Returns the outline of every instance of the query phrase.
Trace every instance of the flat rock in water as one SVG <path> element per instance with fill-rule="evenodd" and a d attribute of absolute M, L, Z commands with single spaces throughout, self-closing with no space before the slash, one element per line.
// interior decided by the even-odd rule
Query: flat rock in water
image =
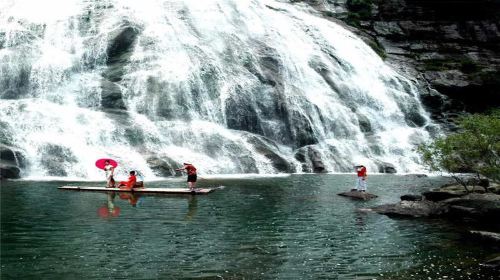
<path fill-rule="evenodd" d="M 469 231 L 471 235 L 476 236 L 484 240 L 500 244 L 500 233 L 484 231 L 477 231 L 471 230 Z M 500 262 L 499 263 L 500 265 Z"/>
<path fill-rule="evenodd" d="M 376 195 L 364 192 L 354 191 L 350 191 L 337 194 L 341 196 L 350 197 L 356 199 L 365 200 L 369 200 L 378 197 Z"/>

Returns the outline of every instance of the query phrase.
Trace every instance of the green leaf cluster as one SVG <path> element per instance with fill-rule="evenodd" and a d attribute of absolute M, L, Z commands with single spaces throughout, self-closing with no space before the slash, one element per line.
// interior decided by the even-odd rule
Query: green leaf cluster
<path fill-rule="evenodd" d="M 431 143 L 420 146 L 419 151 L 422 157 L 423 162 L 432 171 L 446 171 L 452 173 L 475 173 L 486 177 L 496 181 L 500 181 L 500 108 L 487 115 L 476 114 L 463 117 L 458 121 L 459 131 L 442 138 L 438 138 Z"/>

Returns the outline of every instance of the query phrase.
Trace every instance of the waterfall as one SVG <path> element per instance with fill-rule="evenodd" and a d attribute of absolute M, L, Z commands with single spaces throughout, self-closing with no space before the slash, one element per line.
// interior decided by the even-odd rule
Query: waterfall
<path fill-rule="evenodd" d="M 363 164 L 372 172 L 382 171 L 384 166 L 393 165 L 400 172 L 422 172 L 415 146 L 427 139 L 434 126 L 420 103 L 417 84 L 388 67 L 374 51 L 355 35 L 338 24 L 323 18 L 305 5 L 269 0 L 207 0 L 203 1 L 173 0 L 47 0 L 6 0 L 0 10 L 0 140 L 2 145 L 20 153 L 23 159 L 22 176 L 28 178 L 52 176 L 86 179 L 102 179 L 103 175 L 93 165 L 97 158 L 112 157 L 119 161 L 121 173 L 131 169 L 139 170 L 148 178 L 170 176 L 182 162 L 191 162 L 204 174 L 304 172 L 352 172 L 352 165 Z"/>

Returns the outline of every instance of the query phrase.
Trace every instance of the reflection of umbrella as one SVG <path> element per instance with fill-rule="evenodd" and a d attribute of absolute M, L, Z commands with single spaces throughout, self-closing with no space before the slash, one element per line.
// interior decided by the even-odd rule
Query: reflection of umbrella
<path fill-rule="evenodd" d="M 104 169 L 106 160 L 107 161 L 109 161 L 109 162 L 112 166 L 116 168 L 118 164 L 117 163 L 115 160 L 107 158 L 104 158 L 97 160 L 95 164 L 97 168 Z"/>
<path fill-rule="evenodd" d="M 103 205 L 100 209 L 99 207 L 98 213 L 101 218 L 106 218 L 111 217 L 109 216 L 115 217 L 119 216 L 120 212 L 120 208 L 119 207 L 115 207 L 110 211 L 108 207 L 104 206 Z"/>

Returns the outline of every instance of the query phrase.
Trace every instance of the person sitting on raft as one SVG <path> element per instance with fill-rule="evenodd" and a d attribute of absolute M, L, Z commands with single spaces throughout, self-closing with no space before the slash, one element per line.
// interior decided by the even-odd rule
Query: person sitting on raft
<path fill-rule="evenodd" d="M 135 187 L 137 182 L 136 173 L 135 171 L 130 171 L 128 181 L 120 181 L 117 187 L 119 188 L 126 189 L 131 189 Z"/>

